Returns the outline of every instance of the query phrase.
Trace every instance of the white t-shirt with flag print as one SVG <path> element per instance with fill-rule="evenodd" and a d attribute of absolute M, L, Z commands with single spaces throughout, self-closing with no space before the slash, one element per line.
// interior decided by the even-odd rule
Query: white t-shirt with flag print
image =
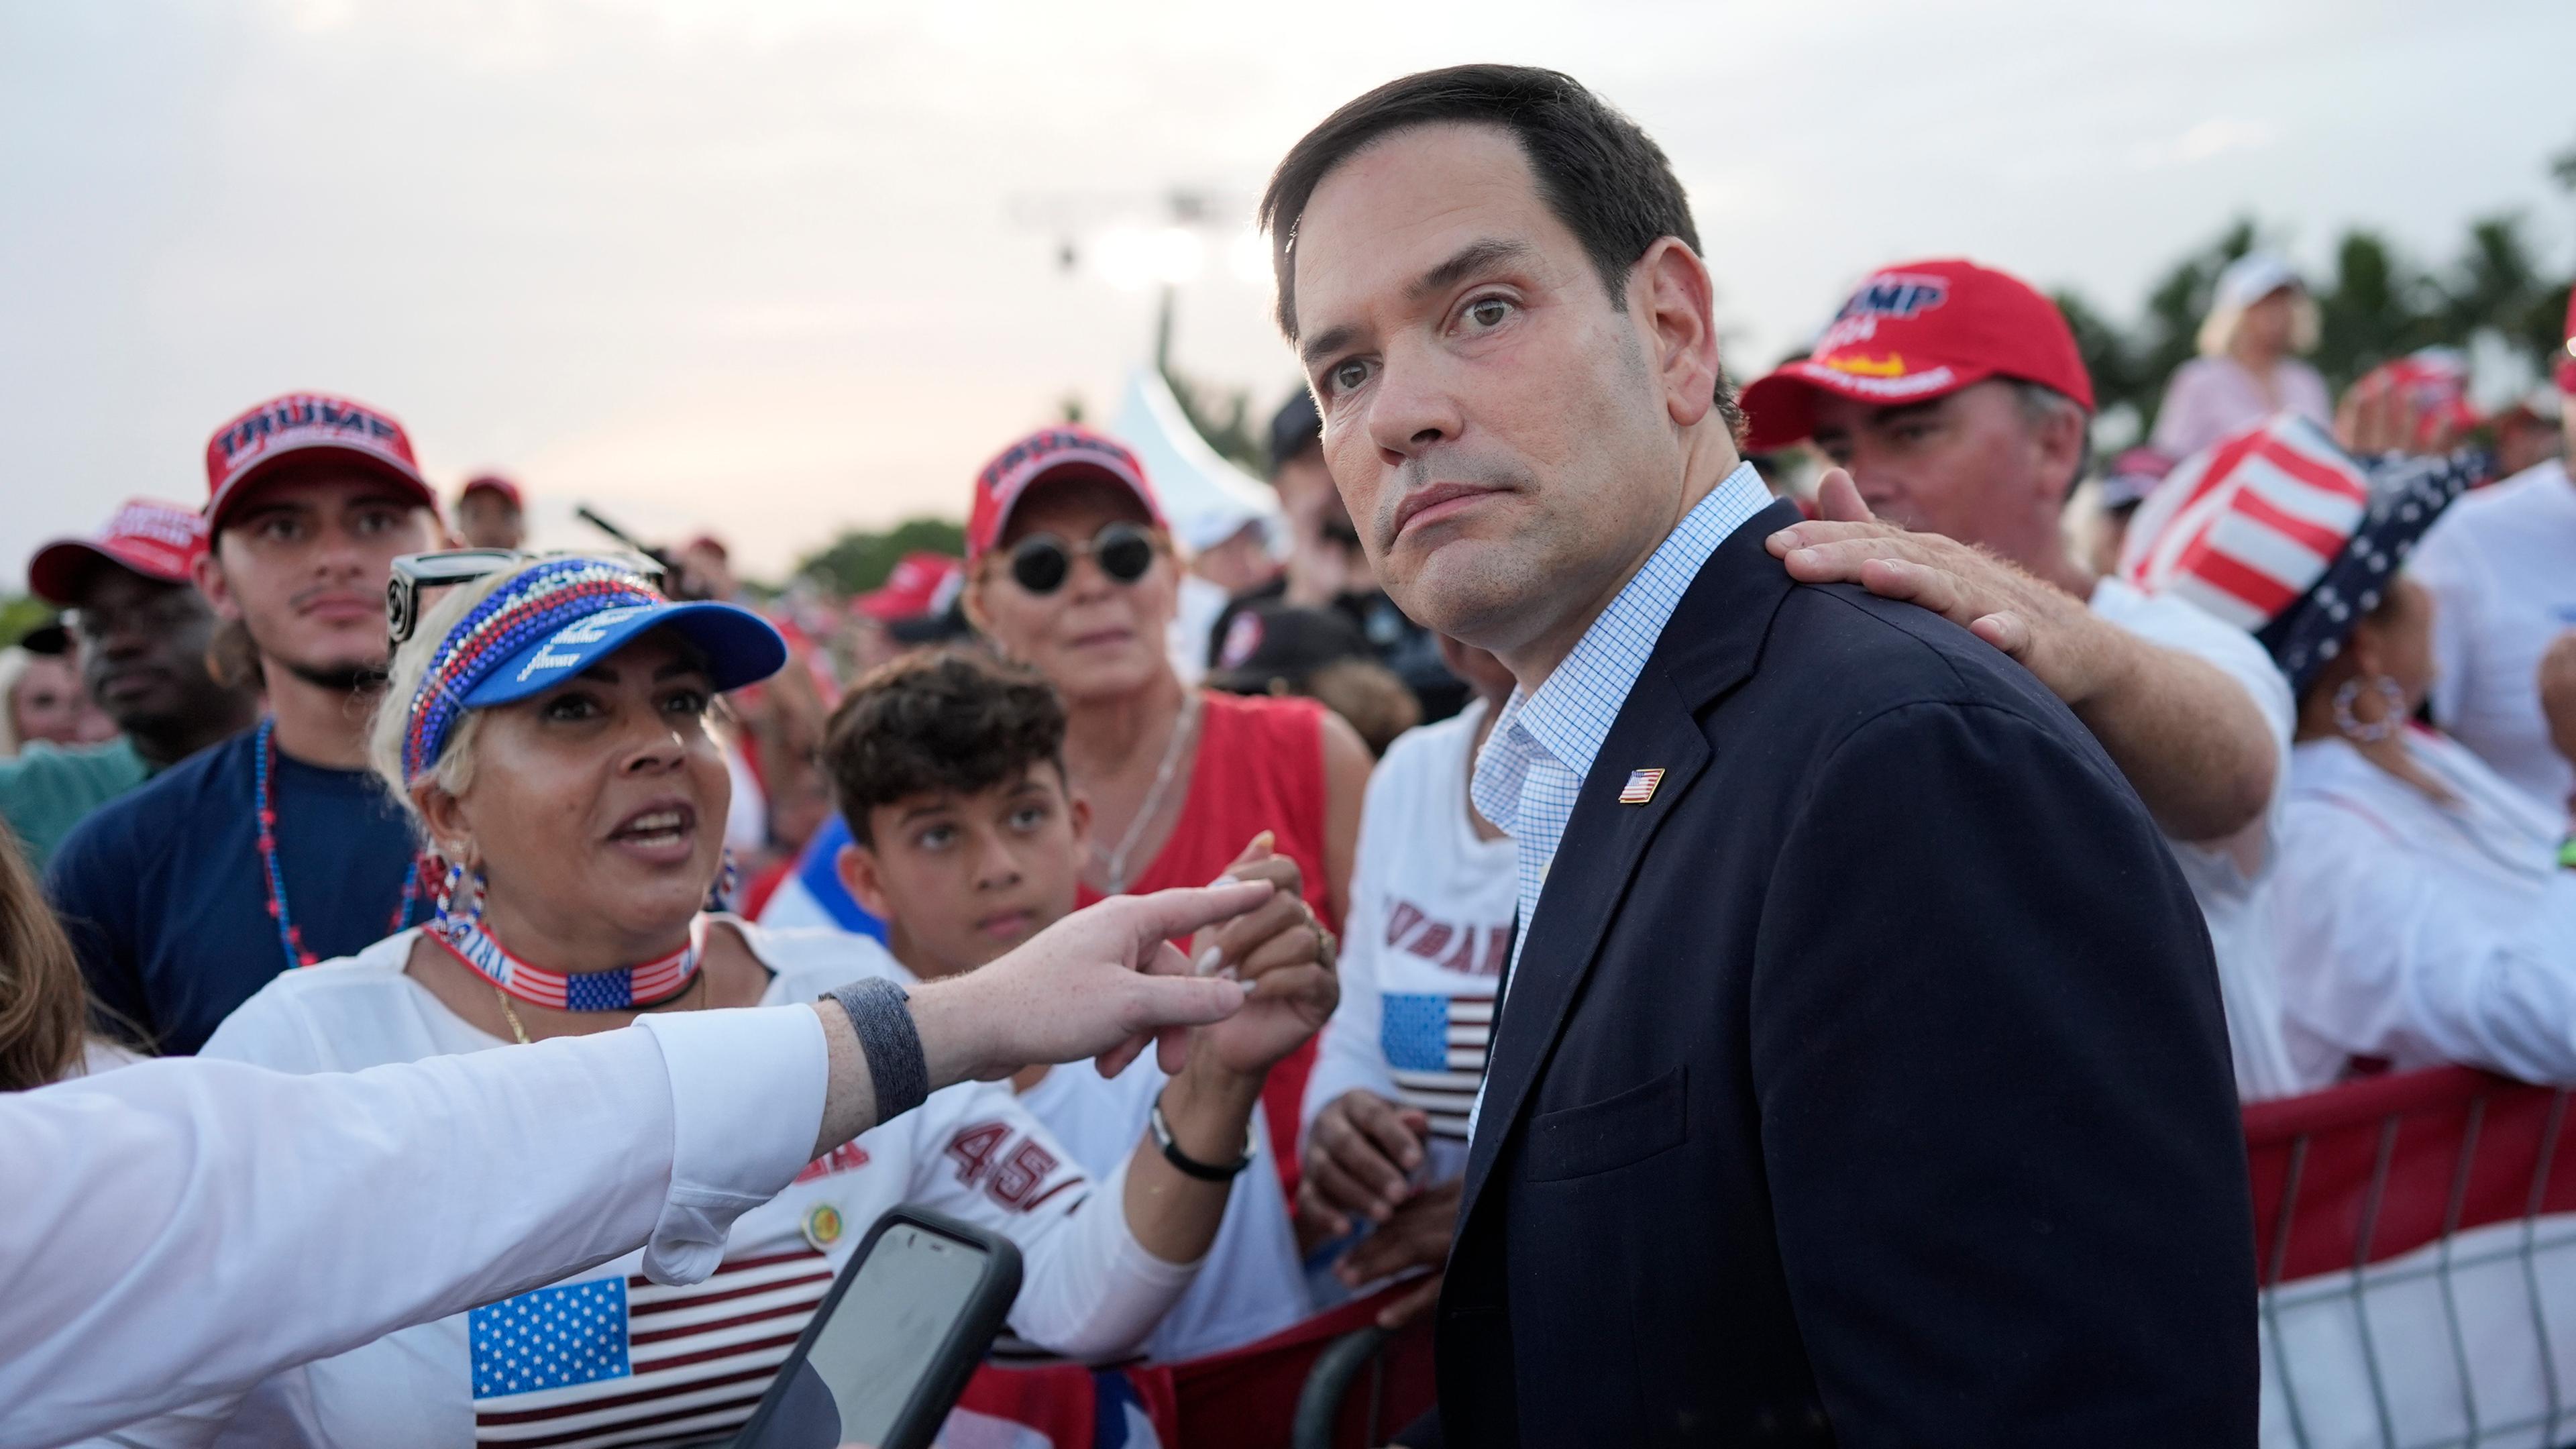
<path fill-rule="evenodd" d="M 577 1278 L 410 1330 L 270 1378 L 237 1405 L 206 1405 L 128 1432 L 131 1442 L 246 1445 L 433 1446 L 520 1444 L 575 1449 L 696 1442 L 744 1423 L 839 1270 L 880 1213 L 909 1200 L 1004 1233 L 1021 1248 L 1026 1272 L 1011 1324 L 1025 1339 L 1084 1358 L 1128 1353 L 1187 1287 L 1197 1266 L 1160 1263 L 1135 1242 L 1121 1211 L 1123 1170 L 1097 1183 L 1001 1084 L 965 1083 L 936 1092 L 920 1107 L 823 1156 L 774 1199 L 736 1219 L 722 1266 L 702 1284 L 653 1285 L 631 1253 Z M 224 1023 L 204 1052 L 296 1072 L 340 1071 L 505 1046 L 457 1017 L 403 970 L 415 932 L 403 933 L 354 956 L 279 977 Z M 837 932 L 767 932 L 728 921 L 775 974 L 765 1004 L 801 1002 L 862 976 L 912 980 L 875 942 Z M 404 1224 L 426 1253 L 440 1251 L 432 1225 Z M 392 1204 L 385 1223 L 349 1222 L 346 1231 L 380 1231 L 403 1220 Z M 292 1285 L 274 1285 L 278 1311 L 292 1311 Z"/>
<path fill-rule="evenodd" d="M 1427 1114 L 1431 1131 L 1424 1181 L 1439 1182 L 1464 1172 L 1469 1116 L 1484 1071 L 1497 982 L 1509 953 L 1518 891 L 1512 842 L 1478 838 L 1468 814 L 1468 781 L 1477 729 L 1489 706 L 1478 699 L 1458 716 L 1409 731 L 1391 745 L 1369 780 L 1352 879 L 1352 897 L 1339 964 L 1342 998 L 1326 1028 L 1302 1107 L 1308 1125 L 1331 1101 L 1354 1089 L 1366 1089 Z"/>

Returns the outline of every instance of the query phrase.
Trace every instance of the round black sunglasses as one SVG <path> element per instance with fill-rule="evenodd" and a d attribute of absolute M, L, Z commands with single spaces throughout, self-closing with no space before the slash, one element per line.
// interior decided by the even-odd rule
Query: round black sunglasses
<path fill-rule="evenodd" d="M 1121 585 L 1132 585 L 1146 574 L 1154 562 L 1155 542 L 1151 532 L 1130 522 L 1116 521 L 1103 525 L 1087 543 L 1071 544 L 1053 534 L 1037 533 L 1024 538 L 1010 550 L 1010 573 L 1019 587 L 1036 596 L 1052 594 L 1067 581 L 1075 556 L 1090 556 L 1108 578 Z"/>

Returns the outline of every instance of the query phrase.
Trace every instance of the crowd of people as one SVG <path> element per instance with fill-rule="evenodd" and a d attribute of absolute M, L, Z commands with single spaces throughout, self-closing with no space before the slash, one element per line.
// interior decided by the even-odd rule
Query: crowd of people
<path fill-rule="evenodd" d="M 962 490 L 964 557 L 908 556 L 880 590 L 838 606 L 747 591 L 721 542 L 528 554 L 520 486 L 488 473 L 441 499 L 394 414 L 321 393 L 270 398 L 212 430 L 197 506 L 141 498 L 27 561 L 28 587 L 61 614 L 0 661 L 0 812 L 8 823 L 0 1087 L 27 1090 L 156 1055 L 202 1054 L 297 1073 L 341 1072 L 603 1031 L 651 1014 L 812 999 L 859 977 L 914 983 L 971 974 L 1091 901 L 1229 878 L 1271 885 L 1269 903 L 1181 945 L 1199 971 L 1258 981 L 1251 1003 L 1180 1062 L 1103 1075 L 1045 1065 L 941 1089 L 925 1107 L 834 1149 L 732 1227 L 720 1268 L 691 1287 L 654 1285 L 631 1255 L 591 1275 L 614 1331 L 531 1350 L 520 1330 L 564 1284 L 453 1314 L 119 1431 L 119 1444 L 680 1443 L 742 1422 L 869 1220 L 913 1199 L 1007 1233 L 1029 1264 L 1007 1354 L 1177 1362 L 1245 1346 L 1390 1282 L 1381 1322 L 1400 1328 L 1433 1306 L 1457 1222 L 1499 995 L 1539 889 L 1503 826 L 1528 806 L 1485 791 L 1478 762 L 1545 729 L 1496 655 L 1422 627 L 1388 596 L 1326 458 L 1333 358 L 1270 426 L 1269 469 L 1286 535 L 1183 553 L 1136 455 L 1111 436 L 1061 424 L 1009 441 Z M 2480 419 L 2437 359 L 2399 359 L 2334 397 L 2311 366 L 2315 308 L 2287 262 L 2259 253 L 2231 265 L 2144 446 L 2096 458 L 2093 387 L 2058 308 L 2010 271 L 1954 258 L 1892 262 L 1839 303 L 1814 348 L 1743 388 L 1744 514 L 1789 495 L 1804 517 L 1765 540 L 1787 579 L 1866 590 L 1962 625 L 2066 704 L 2152 819 L 2206 923 L 2239 1097 L 2250 1103 L 2440 1061 L 2576 1084 L 2576 409 L 2546 452 L 2546 400 Z M 1213 617 L 1182 607 L 1191 578 L 1231 595 Z M 2576 308 L 2556 387 L 2576 395 Z"/>

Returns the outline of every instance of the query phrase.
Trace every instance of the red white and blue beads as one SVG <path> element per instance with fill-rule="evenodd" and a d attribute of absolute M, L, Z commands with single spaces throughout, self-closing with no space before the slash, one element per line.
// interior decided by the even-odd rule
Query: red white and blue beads
<path fill-rule="evenodd" d="M 275 717 L 265 716 L 258 727 L 254 753 L 254 810 L 258 852 L 262 865 L 267 911 L 276 923 L 289 970 L 316 964 L 319 958 L 304 947 L 292 915 L 277 842 L 278 814 L 273 790 Z M 416 855 L 410 862 L 387 934 L 399 933 L 406 927 L 419 895 L 420 862 Z"/>

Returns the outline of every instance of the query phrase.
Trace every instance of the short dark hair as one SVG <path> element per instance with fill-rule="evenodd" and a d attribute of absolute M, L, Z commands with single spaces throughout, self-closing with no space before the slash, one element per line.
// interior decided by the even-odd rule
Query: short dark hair
<path fill-rule="evenodd" d="M 1053 763 L 1061 774 L 1066 714 L 1052 686 L 1039 674 L 972 648 L 942 648 L 908 654 L 863 676 L 834 711 L 826 728 L 824 758 L 840 809 L 856 841 L 873 847 L 868 813 L 874 808 L 929 793 L 975 794 L 1011 780 L 1037 762 Z"/>
<path fill-rule="evenodd" d="M 1624 311 L 1627 274 L 1658 239 L 1670 235 L 1701 251 L 1686 195 L 1664 152 L 1640 127 L 1564 72 L 1525 66 L 1473 64 L 1415 73 L 1387 83 L 1341 106 L 1291 147 L 1273 174 L 1259 207 L 1258 222 L 1271 235 L 1279 327 L 1293 343 L 1298 334 L 1293 281 L 1294 246 L 1302 213 L 1322 179 L 1351 156 L 1393 132 L 1415 126 L 1446 123 L 1486 124 L 1511 133 L 1530 166 L 1541 198 L 1584 248 L 1614 308 Z M 1743 419 L 1733 389 L 1721 369 L 1715 404 L 1732 432 L 1741 436 Z"/>

